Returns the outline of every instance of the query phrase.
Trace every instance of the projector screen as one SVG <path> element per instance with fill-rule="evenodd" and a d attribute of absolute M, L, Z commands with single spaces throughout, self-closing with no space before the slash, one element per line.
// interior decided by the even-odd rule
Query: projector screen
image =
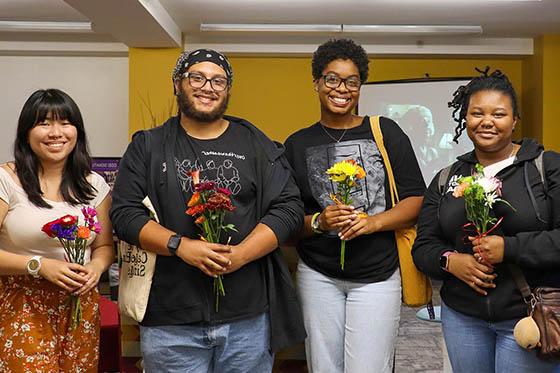
<path fill-rule="evenodd" d="M 434 175 L 442 168 L 454 162 L 457 156 L 472 150 L 472 144 L 465 132 L 459 139 L 458 145 L 452 141 L 456 124 L 452 118 L 452 110 L 447 104 L 452 98 L 453 92 L 461 85 L 467 84 L 470 78 L 430 79 L 423 80 L 408 80 L 367 83 L 362 86 L 358 107 L 358 115 L 380 115 L 393 119 L 409 137 L 420 166 L 426 184 L 430 183 Z"/>

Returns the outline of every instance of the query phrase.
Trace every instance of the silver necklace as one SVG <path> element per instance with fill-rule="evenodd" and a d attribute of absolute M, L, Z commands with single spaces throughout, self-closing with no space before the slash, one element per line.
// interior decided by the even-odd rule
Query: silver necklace
<path fill-rule="evenodd" d="M 331 135 L 327 130 L 323 124 L 319 123 L 321 128 L 322 128 L 325 133 L 334 141 L 337 143 L 338 143 L 342 140 L 346 133 L 348 129 L 349 128 L 345 128 L 342 134 L 338 139 Z"/>

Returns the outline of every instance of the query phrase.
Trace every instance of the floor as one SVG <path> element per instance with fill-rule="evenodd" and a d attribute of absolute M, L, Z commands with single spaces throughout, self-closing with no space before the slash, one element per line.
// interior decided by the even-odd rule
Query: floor
<path fill-rule="evenodd" d="M 402 306 L 400 324 L 396 347 L 395 364 L 395 373 L 439 373 L 443 372 L 443 356 L 442 352 L 443 342 L 440 323 L 423 321 L 416 318 L 417 309 Z M 294 356 L 303 359 L 301 346 L 299 349 L 295 348 L 288 355 L 280 355 L 276 362 L 275 366 L 274 373 L 306 373 L 305 361 L 296 359 L 289 359 Z M 440 304 L 439 294 L 439 290 L 434 290 L 434 304 Z"/>

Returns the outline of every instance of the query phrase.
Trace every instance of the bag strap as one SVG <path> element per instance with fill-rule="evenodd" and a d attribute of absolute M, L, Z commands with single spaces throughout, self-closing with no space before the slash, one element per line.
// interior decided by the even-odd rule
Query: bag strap
<path fill-rule="evenodd" d="M 370 124 L 374 139 L 381 154 L 387 173 L 389 183 L 392 206 L 394 207 L 399 201 L 399 197 L 397 191 L 396 185 L 393 172 L 387 151 L 384 145 L 384 141 L 382 132 L 381 132 L 379 116 L 370 117 Z"/>
<path fill-rule="evenodd" d="M 534 163 L 539 173 L 540 178 L 544 188 L 545 194 L 547 193 L 547 184 L 544 169 L 543 161 L 543 157 L 544 151 L 543 151 L 534 159 Z"/>
<path fill-rule="evenodd" d="M 451 164 L 441 170 L 438 178 L 438 188 L 440 192 L 441 196 L 445 194 L 445 188 L 447 184 L 448 180 L 453 164 Z"/>
<path fill-rule="evenodd" d="M 523 273 L 518 265 L 510 263 L 509 262 L 508 266 L 512 275 L 513 279 L 521 293 L 526 303 L 529 302 L 532 296 L 530 288 Z"/>

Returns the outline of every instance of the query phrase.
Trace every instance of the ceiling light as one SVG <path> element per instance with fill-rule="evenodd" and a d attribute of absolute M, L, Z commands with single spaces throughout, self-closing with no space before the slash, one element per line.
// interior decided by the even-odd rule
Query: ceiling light
<path fill-rule="evenodd" d="M 0 21 L 0 32 L 44 32 L 67 33 L 81 33 L 92 32 L 92 26 L 90 22 L 62 22 L 40 21 Z"/>
<path fill-rule="evenodd" d="M 342 25 L 343 32 L 356 33 L 369 33 L 392 34 L 408 34 L 412 35 L 421 34 L 446 34 L 450 35 L 455 34 L 482 34 L 482 26 L 441 25 L 347 25 Z"/>
<path fill-rule="evenodd" d="M 213 31 L 217 32 L 221 31 L 236 32 L 342 32 L 342 25 L 318 24 L 200 24 L 200 31 Z"/>

